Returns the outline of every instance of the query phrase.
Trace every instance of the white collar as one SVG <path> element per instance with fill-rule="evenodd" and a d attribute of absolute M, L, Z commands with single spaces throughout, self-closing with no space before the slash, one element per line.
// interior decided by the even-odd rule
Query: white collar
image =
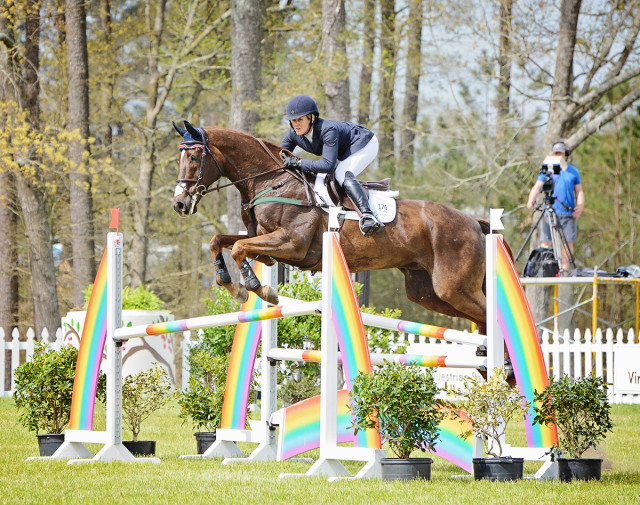
<path fill-rule="evenodd" d="M 312 142 L 313 134 L 313 127 L 311 127 L 311 129 L 308 134 L 304 135 L 309 141 L 310 142 Z"/>

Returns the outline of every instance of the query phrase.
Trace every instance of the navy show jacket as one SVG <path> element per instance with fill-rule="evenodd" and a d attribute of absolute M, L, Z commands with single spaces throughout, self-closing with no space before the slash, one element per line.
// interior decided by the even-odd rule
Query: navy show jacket
<path fill-rule="evenodd" d="M 282 142 L 282 147 L 292 152 L 297 145 L 307 152 L 323 157 L 318 160 L 302 160 L 302 169 L 323 173 L 331 173 L 336 167 L 338 162 L 347 158 L 367 145 L 374 135 L 370 130 L 363 126 L 349 122 L 334 121 L 318 118 L 313 126 L 312 143 L 304 136 L 297 135 L 293 128 L 289 129 Z"/>

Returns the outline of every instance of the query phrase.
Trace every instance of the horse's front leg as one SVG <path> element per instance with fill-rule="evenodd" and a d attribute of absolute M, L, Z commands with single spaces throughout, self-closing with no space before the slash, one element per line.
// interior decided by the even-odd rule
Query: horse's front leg
<path fill-rule="evenodd" d="M 262 286 L 259 280 L 251 268 L 246 258 L 249 257 L 253 258 L 261 255 L 272 256 L 285 261 L 290 260 L 300 261 L 305 258 L 311 241 L 309 237 L 293 237 L 281 229 L 271 233 L 250 238 L 244 238 L 236 242 L 232 249 L 232 256 L 240 268 L 245 280 L 245 287 L 254 292 L 261 298 L 269 303 L 278 304 L 277 290 L 270 286 Z"/>
<path fill-rule="evenodd" d="M 217 234 L 211 239 L 210 246 L 211 255 L 214 261 L 216 284 L 228 290 L 233 298 L 242 303 L 246 301 L 248 297 L 247 289 L 239 283 L 234 283 L 226 265 L 222 252 L 224 248 L 231 248 L 237 241 L 248 238 L 246 235 L 227 235 Z"/>

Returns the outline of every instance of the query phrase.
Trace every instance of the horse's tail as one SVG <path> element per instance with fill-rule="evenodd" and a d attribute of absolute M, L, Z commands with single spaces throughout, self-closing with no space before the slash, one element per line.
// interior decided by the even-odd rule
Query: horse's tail
<path fill-rule="evenodd" d="M 487 235 L 491 232 L 490 225 L 491 224 L 487 221 L 482 219 L 476 219 L 479 224 L 481 228 L 483 235 Z M 507 243 L 504 239 L 503 242 L 512 261 L 513 263 L 514 258 L 513 253 L 508 243 Z"/>

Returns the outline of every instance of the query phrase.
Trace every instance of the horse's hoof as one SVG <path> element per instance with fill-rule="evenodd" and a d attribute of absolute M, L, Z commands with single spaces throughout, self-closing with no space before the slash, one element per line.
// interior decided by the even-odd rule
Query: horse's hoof
<path fill-rule="evenodd" d="M 268 303 L 274 305 L 278 305 L 279 299 L 277 292 L 273 287 L 269 286 L 261 286 L 259 290 L 256 291 L 259 297 Z"/>
<path fill-rule="evenodd" d="M 247 301 L 249 296 L 248 291 L 244 286 L 240 285 L 240 286 L 237 293 L 234 297 L 234 299 L 238 301 L 239 303 L 243 304 Z"/>

